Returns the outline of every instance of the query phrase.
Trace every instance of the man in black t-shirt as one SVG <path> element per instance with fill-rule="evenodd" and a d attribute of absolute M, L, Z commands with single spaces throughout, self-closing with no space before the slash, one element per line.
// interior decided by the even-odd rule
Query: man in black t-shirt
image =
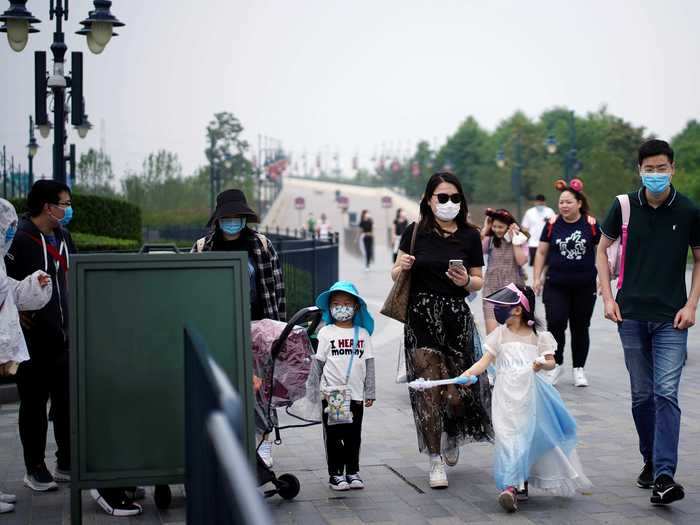
<path fill-rule="evenodd" d="M 688 328 L 694 325 L 700 292 L 700 214 L 694 203 L 676 191 L 671 182 L 675 169 L 673 151 L 666 141 L 650 140 L 640 147 L 638 158 L 642 188 L 627 195 L 630 212 L 622 276 L 618 281 L 618 293 L 614 300 L 610 283 L 610 270 L 606 251 L 622 234 L 622 209 L 619 199 L 614 202 L 602 227 L 603 237 L 598 248 L 597 263 L 607 318 L 617 323 L 631 384 L 632 409 L 644 466 L 636 482 L 640 488 L 653 488 L 651 503 L 663 505 L 684 498 L 684 488 L 673 480 L 676 469 L 681 413 L 678 403 L 678 388 L 687 353 Z M 690 297 L 686 295 L 685 275 L 688 247 L 693 250 L 694 264 Z"/>

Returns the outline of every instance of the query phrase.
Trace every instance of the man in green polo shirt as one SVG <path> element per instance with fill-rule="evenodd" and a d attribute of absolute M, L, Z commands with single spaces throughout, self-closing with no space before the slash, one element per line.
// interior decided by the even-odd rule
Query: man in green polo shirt
<path fill-rule="evenodd" d="M 687 352 L 688 328 L 694 325 L 700 292 L 700 212 L 691 200 L 677 192 L 671 183 L 675 168 L 673 151 L 667 142 L 654 139 L 646 142 L 640 147 L 638 158 L 642 186 L 638 191 L 628 194 L 630 211 L 622 282 L 615 299 L 611 291 L 610 272 L 606 251 L 622 233 L 622 209 L 619 200 L 615 200 L 601 228 L 603 235 L 598 247 L 597 266 L 605 307 L 605 317 L 617 323 L 631 384 L 632 410 L 644 466 L 636 482 L 640 488 L 652 488 L 651 504 L 664 505 L 684 498 L 684 488 L 673 480 L 676 468 L 681 412 L 678 403 L 678 387 Z M 693 249 L 694 263 L 690 296 L 687 295 L 685 276 L 688 247 Z"/>

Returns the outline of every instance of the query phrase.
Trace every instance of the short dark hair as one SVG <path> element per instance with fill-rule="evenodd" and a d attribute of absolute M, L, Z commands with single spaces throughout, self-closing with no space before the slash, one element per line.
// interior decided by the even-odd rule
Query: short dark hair
<path fill-rule="evenodd" d="M 71 193 L 70 189 L 66 184 L 52 180 L 39 180 L 34 183 L 27 197 L 27 208 L 32 218 L 40 215 L 45 204 L 58 204 L 59 200 L 59 194 L 63 192 Z"/>
<path fill-rule="evenodd" d="M 641 167 L 642 162 L 647 158 L 658 155 L 666 155 L 670 163 L 674 163 L 674 152 L 668 142 L 658 139 L 652 139 L 643 143 L 639 149 L 638 156 L 638 163 Z"/>
<path fill-rule="evenodd" d="M 545 202 L 546 200 L 545 196 L 542 194 L 537 194 L 534 200 L 536 201 L 540 201 Z"/>

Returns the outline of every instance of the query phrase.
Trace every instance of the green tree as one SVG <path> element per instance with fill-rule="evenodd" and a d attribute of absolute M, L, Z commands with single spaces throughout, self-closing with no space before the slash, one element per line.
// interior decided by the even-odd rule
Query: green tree
<path fill-rule="evenodd" d="M 105 153 L 91 148 L 86 152 L 81 154 L 77 167 L 75 191 L 106 196 L 112 196 L 116 194 L 112 184 L 114 176 L 110 157 Z"/>
<path fill-rule="evenodd" d="M 673 180 L 674 185 L 681 191 L 696 201 L 700 201 L 700 123 L 696 120 L 691 120 L 686 125 L 684 129 L 672 139 L 671 144 L 675 152 L 675 156 L 674 160 L 676 168 L 676 173 Z"/>
<path fill-rule="evenodd" d="M 250 145 L 240 137 L 244 129 L 237 117 L 229 112 L 220 112 L 215 114 L 206 129 L 208 147 L 204 151 L 210 164 L 215 166 L 217 175 L 221 177 L 221 188 L 234 187 L 244 190 L 249 197 L 254 192 L 254 170 L 251 162 L 244 157 Z"/>
<path fill-rule="evenodd" d="M 448 166 L 458 176 L 468 197 L 472 198 L 476 185 L 477 169 L 486 163 L 486 157 L 488 138 L 488 134 L 473 117 L 469 116 L 462 123 L 457 130 L 447 141 L 437 154 L 434 168 L 441 169 Z"/>

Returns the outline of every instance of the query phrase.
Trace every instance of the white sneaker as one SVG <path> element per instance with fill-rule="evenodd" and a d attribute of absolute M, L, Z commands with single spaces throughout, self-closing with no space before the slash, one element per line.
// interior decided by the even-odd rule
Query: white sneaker
<path fill-rule="evenodd" d="M 589 384 L 586 377 L 583 367 L 573 368 L 573 379 L 575 387 L 587 387 Z"/>
<path fill-rule="evenodd" d="M 1 502 L 0 500 L 0 514 L 13 512 L 15 508 L 15 506 L 11 503 Z"/>
<path fill-rule="evenodd" d="M 448 481 L 445 469 L 445 465 L 441 457 L 440 459 L 436 460 L 431 460 L 431 469 L 429 477 L 429 486 L 432 488 L 448 488 Z"/>
<path fill-rule="evenodd" d="M 0 502 L 5 503 L 11 503 L 11 504 L 15 503 L 17 499 L 15 495 L 6 493 L 4 493 L 0 491 Z"/>
<path fill-rule="evenodd" d="M 266 439 L 261 443 L 258 449 L 258 454 L 268 468 L 271 468 L 273 465 L 272 448 L 273 442 Z"/>

